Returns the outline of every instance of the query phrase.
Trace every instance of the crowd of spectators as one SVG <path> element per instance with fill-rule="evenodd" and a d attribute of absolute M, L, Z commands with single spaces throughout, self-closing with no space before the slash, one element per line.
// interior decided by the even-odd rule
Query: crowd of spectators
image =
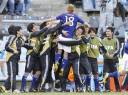
<path fill-rule="evenodd" d="M 31 5 L 32 0 L 7 0 L 6 4 L 4 5 L 6 5 L 2 13 L 4 14 L 13 15 L 11 16 L 17 15 L 21 16 L 29 14 L 28 13 L 29 9 Z M 6 3 L 2 0 L 0 0 L 1 6 L 3 2 Z"/>

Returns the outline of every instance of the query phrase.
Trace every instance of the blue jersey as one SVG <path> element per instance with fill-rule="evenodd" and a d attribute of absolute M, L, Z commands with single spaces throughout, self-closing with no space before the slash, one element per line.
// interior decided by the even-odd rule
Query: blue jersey
<path fill-rule="evenodd" d="M 84 24 L 84 21 L 78 17 L 78 16 L 74 14 L 73 14 L 66 13 L 62 14 L 55 18 L 58 20 L 60 20 L 64 23 L 62 24 L 69 22 L 70 24 L 71 25 L 67 25 L 63 26 L 63 30 L 66 31 L 67 31 L 68 35 L 66 38 L 73 38 L 74 34 L 74 32 L 76 28 L 78 22 L 82 24 Z M 65 37 L 63 34 L 61 35 Z"/>

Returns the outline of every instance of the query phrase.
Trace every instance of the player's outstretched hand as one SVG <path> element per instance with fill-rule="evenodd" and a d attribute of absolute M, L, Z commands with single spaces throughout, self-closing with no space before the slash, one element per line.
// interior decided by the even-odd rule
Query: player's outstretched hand
<path fill-rule="evenodd" d="M 68 36 L 68 33 L 66 31 L 62 31 L 62 32 L 64 36 Z"/>

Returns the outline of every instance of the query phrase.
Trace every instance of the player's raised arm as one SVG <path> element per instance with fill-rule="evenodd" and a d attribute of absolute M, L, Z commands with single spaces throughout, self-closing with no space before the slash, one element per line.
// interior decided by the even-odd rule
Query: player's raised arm
<path fill-rule="evenodd" d="M 83 20 L 79 17 L 77 15 L 78 22 L 82 24 L 86 23 L 83 21 L 85 20 Z"/>
<path fill-rule="evenodd" d="M 45 32 L 45 31 L 49 28 L 45 27 L 44 28 L 36 32 L 34 32 L 30 35 L 33 36 L 38 36 Z"/>
<path fill-rule="evenodd" d="M 48 27 L 50 28 L 46 31 L 45 31 L 44 35 L 47 36 L 48 34 L 52 34 L 56 32 L 58 29 L 62 27 L 62 22 L 59 22 L 58 24 L 53 27 L 51 26 Z M 54 22 L 54 24 L 55 24 L 55 23 Z"/>

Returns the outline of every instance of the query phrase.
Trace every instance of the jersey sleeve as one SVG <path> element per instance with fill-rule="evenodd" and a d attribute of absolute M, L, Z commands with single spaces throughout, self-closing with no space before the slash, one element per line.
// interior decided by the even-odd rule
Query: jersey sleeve
<path fill-rule="evenodd" d="M 63 14 L 60 15 L 56 17 L 57 20 L 61 20 L 63 18 Z"/>
<path fill-rule="evenodd" d="M 116 46 L 115 44 L 116 48 L 116 49 L 114 53 L 114 56 L 117 56 L 119 54 L 120 50 L 119 42 L 117 38 L 115 39 L 116 43 L 115 41 Z"/>
<path fill-rule="evenodd" d="M 77 16 L 78 22 L 82 24 L 84 24 L 84 22 L 81 18 Z"/>
<path fill-rule="evenodd" d="M 99 46 L 103 46 L 103 44 L 101 38 L 97 37 L 97 38 L 99 41 Z"/>
<path fill-rule="evenodd" d="M 33 32 L 32 32 L 31 36 L 34 37 L 40 36 L 42 34 L 49 28 L 45 27 L 39 31 Z"/>
<path fill-rule="evenodd" d="M 11 45 L 15 39 L 15 36 L 10 36 L 5 46 L 5 50 L 9 52 L 14 53 L 14 49 L 10 47 L 12 46 Z"/>
<path fill-rule="evenodd" d="M 46 30 L 48 31 L 45 31 L 44 35 L 47 36 L 48 34 L 52 34 L 56 32 L 60 27 L 61 29 L 62 23 L 61 22 L 59 23 L 54 27 L 49 29 Z"/>

